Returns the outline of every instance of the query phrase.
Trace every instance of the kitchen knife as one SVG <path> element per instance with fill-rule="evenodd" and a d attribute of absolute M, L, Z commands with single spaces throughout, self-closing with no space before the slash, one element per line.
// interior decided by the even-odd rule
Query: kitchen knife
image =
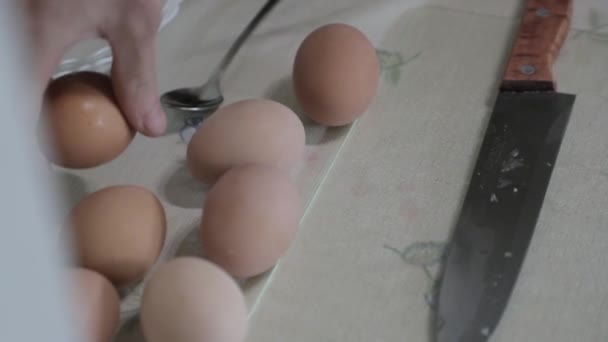
<path fill-rule="evenodd" d="M 513 45 L 497 99 L 482 144 L 460 215 L 448 247 L 439 289 L 435 336 L 436 342 L 470 342 L 487 341 L 496 328 L 510 297 L 531 240 L 576 96 L 557 92 L 552 70 L 553 64 L 568 33 L 572 9 L 572 0 L 529 0 Z"/>

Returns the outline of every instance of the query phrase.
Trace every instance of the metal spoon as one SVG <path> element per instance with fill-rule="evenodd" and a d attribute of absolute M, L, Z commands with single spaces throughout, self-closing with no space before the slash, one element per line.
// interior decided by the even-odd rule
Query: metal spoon
<path fill-rule="evenodd" d="M 279 0 L 269 0 L 261 9 L 240 35 L 230 48 L 208 80 L 205 84 L 199 87 L 191 88 L 183 88 L 170 91 L 162 95 L 160 100 L 162 104 L 170 108 L 193 112 L 202 112 L 209 113 L 214 111 L 220 106 L 224 99 L 222 94 L 221 85 L 221 79 L 224 72 L 242 45 L 266 15 L 272 10 Z"/>

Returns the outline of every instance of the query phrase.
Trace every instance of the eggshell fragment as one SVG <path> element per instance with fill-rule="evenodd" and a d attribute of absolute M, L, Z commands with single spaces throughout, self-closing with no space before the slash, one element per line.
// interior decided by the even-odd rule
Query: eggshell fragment
<path fill-rule="evenodd" d="M 207 184 L 211 184 L 226 171 L 234 166 L 251 163 L 264 163 L 278 167 L 289 172 L 303 156 L 305 145 L 305 134 L 303 124 L 294 112 L 282 104 L 267 99 L 248 99 L 231 104 L 221 109 L 204 122 L 192 138 L 188 146 L 187 157 L 189 168 L 194 177 Z"/>
<path fill-rule="evenodd" d="M 212 263 L 201 259 L 190 257 L 179 257 L 159 266 L 150 278 L 145 287 L 141 307 L 141 318 L 142 329 L 147 342 L 201 342 L 205 341 L 222 342 L 243 342 L 247 334 L 247 310 L 243 294 L 234 280 L 224 271 Z"/>
<path fill-rule="evenodd" d="M 219 265 L 232 275 L 241 278 L 251 277 L 262 273 L 273 267 L 280 258 L 286 254 L 297 232 L 301 215 L 301 204 L 298 190 L 284 171 L 271 166 L 250 164 L 233 168 L 223 175 L 210 191 L 206 200 L 201 225 L 200 236 L 204 253 L 208 259 Z"/>
<path fill-rule="evenodd" d="M 120 299 L 116 290 L 108 280 L 98 273 L 87 269 L 78 268 L 70 271 L 70 274 L 75 284 L 75 311 L 80 324 L 80 328 L 85 338 L 84 342 L 111 342 L 119 323 L 120 307 Z"/>
<path fill-rule="evenodd" d="M 293 80 L 294 90 L 299 103 L 307 116 L 318 123 L 330 126 L 339 126 L 350 124 L 366 112 L 376 95 L 380 76 L 380 67 L 375 48 L 366 36 L 358 29 L 349 25 L 336 23 L 323 26 L 315 30 L 306 37 L 301 44 L 296 54 L 293 69 Z"/>
<path fill-rule="evenodd" d="M 138 186 L 117 185 L 102 189 L 86 197 L 73 208 L 68 219 L 75 243 L 76 254 L 82 266 L 96 271 L 104 275 L 119 287 L 131 285 L 142 279 L 155 262 L 160 254 L 166 235 L 166 220 L 164 208 L 156 196 L 146 189 Z"/>
<path fill-rule="evenodd" d="M 58 78 L 50 83 L 45 95 L 46 112 L 42 116 L 41 121 L 44 137 L 49 142 L 43 141 L 43 150 L 50 161 L 60 166 L 75 169 L 92 168 L 109 162 L 119 156 L 129 145 L 134 138 L 135 132 L 121 112 L 114 97 L 110 78 L 103 74 L 87 71 L 69 74 Z"/>

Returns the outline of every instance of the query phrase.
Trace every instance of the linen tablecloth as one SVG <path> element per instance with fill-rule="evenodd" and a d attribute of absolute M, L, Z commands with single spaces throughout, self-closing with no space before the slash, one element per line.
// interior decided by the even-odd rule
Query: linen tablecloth
<path fill-rule="evenodd" d="M 283 0 L 244 46 L 223 80 L 227 103 L 254 96 L 275 99 L 300 112 L 291 88 L 290 75 L 295 51 L 306 34 L 324 23 L 343 22 L 357 26 L 372 39 L 382 64 L 382 81 L 377 98 L 367 114 L 350 127 L 327 129 L 304 120 L 307 131 L 307 154 L 293 175 L 305 200 L 305 212 L 297 238 L 288 254 L 273 271 L 244 283 L 250 312 L 250 341 L 395 341 L 428 342 L 437 262 L 457 217 L 495 95 L 521 2 L 516 0 L 445 0 L 409 1 L 317 0 L 299 1 Z M 569 342 L 608 342 L 608 159 L 608 3 L 602 0 L 575 0 L 573 27 L 555 68 L 560 91 L 577 94 L 576 103 L 537 228 L 513 296 L 492 341 Z M 93 190 L 117 183 L 139 184 L 156 191 L 167 209 L 169 234 L 162 258 L 199 253 L 195 230 L 200 218 L 204 189 L 191 178 L 184 166 L 185 145 L 180 136 L 185 124 L 178 114 L 169 112 L 170 129 L 165 137 L 152 139 L 139 136 L 124 154 L 110 164 L 88 171 L 56 170 L 58 178 L 64 181 L 68 207 Z M 184 0 L 176 17 L 159 32 L 158 69 L 161 91 L 201 83 L 264 1 Z M 126 292 L 123 306 L 124 326 L 117 341 L 143 342 L 135 321 L 142 285 Z M 88 54 L 86 44 L 69 53 L 69 59 Z"/>

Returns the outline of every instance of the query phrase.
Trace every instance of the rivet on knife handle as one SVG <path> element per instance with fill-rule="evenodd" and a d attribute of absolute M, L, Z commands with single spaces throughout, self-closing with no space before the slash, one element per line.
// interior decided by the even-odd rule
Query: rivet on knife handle
<path fill-rule="evenodd" d="M 572 0 L 529 0 L 508 61 L 504 77 L 501 86 L 501 90 L 506 91 L 556 91 L 556 85 L 552 70 L 553 65 L 566 38 L 570 25 L 572 10 Z"/>

